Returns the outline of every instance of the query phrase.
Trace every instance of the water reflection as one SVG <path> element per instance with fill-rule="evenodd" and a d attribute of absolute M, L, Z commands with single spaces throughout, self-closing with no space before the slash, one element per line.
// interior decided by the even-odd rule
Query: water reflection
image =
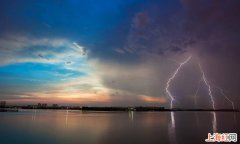
<path fill-rule="evenodd" d="M 233 113 L 234 120 L 234 124 L 237 124 L 237 119 L 236 112 Z"/>
<path fill-rule="evenodd" d="M 213 132 L 216 133 L 217 131 L 217 123 L 216 112 L 211 112 L 213 116 L 212 124 L 213 128 Z"/>
<path fill-rule="evenodd" d="M 17 113 L 0 113 L 0 143 L 9 143 L 13 144 L 24 143 L 32 143 L 36 144 L 49 143 L 58 143 L 62 144 L 71 143 L 102 144 L 111 143 L 115 144 L 130 143 L 135 143 L 142 144 L 149 143 L 153 144 L 166 143 L 174 144 L 189 143 L 200 144 L 204 143 L 208 132 L 235 132 L 239 131 L 239 124 L 234 123 L 233 115 L 236 115 L 237 121 L 239 118 L 239 113 L 221 112 L 213 113 L 215 112 L 139 112 L 129 111 L 128 113 L 122 112 L 86 112 L 67 110 L 21 110 Z"/>
<path fill-rule="evenodd" d="M 129 113 L 129 119 L 133 121 L 134 117 L 133 113 L 134 115 L 134 112 L 132 111 L 127 112 Z"/>
<path fill-rule="evenodd" d="M 37 109 L 33 109 L 35 110 L 32 110 L 32 120 L 35 120 L 36 118 Z"/>
<path fill-rule="evenodd" d="M 66 113 L 65 124 L 66 128 L 68 124 L 68 110 L 67 108 Z"/>
<path fill-rule="evenodd" d="M 168 127 L 169 135 L 169 140 L 171 144 L 176 144 L 177 142 L 176 143 L 176 138 L 175 123 L 175 119 L 174 112 L 171 112 L 171 122 Z"/>
<path fill-rule="evenodd" d="M 194 112 L 195 117 L 196 121 L 196 124 L 198 128 L 200 125 L 198 112 Z"/>

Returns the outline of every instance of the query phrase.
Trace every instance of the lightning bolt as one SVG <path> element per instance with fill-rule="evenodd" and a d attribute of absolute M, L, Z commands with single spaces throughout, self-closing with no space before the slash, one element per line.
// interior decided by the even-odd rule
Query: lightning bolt
<path fill-rule="evenodd" d="M 196 109 L 197 101 L 197 95 L 199 91 L 201 85 L 200 85 L 202 81 L 202 78 L 201 78 L 198 83 L 198 86 L 194 95 L 194 101 L 195 107 Z"/>
<path fill-rule="evenodd" d="M 226 94 L 225 95 L 224 90 L 219 87 L 215 86 L 216 88 L 220 90 L 220 92 L 225 98 L 226 99 L 231 103 L 233 111 L 235 109 L 234 102 L 228 98 Z M 233 117 L 234 115 L 234 121 L 236 122 L 237 121 L 235 113 L 234 113 Z"/>
<path fill-rule="evenodd" d="M 184 65 L 191 59 L 191 56 L 189 56 L 186 60 L 179 64 L 179 65 L 175 71 L 169 79 L 168 78 L 167 84 L 165 89 L 168 96 L 169 96 L 171 101 L 170 104 L 171 110 L 173 107 L 173 101 L 175 100 L 169 89 L 171 83 L 174 79 L 178 73 L 179 71 L 182 67 Z M 207 79 L 204 71 L 200 63 L 198 64 L 201 72 L 202 76 L 199 82 L 197 89 L 195 93 L 195 100 L 196 102 L 196 97 L 198 92 L 200 88 L 200 82 L 203 81 L 204 83 L 208 88 L 209 95 L 211 99 L 213 109 L 215 110 L 215 104 L 214 99 L 212 93 L 211 87 Z M 213 118 L 212 122 L 213 126 L 213 131 L 216 132 L 217 130 L 217 124 L 216 113 L 214 112 L 212 112 Z M 175 133 L 175 119 L 174 114 L 175 113 L 171 112 L 171 125 L 173 133 Z M 225 96 L 228 100 L 232 102 L 230 99 Z M 220 92 L 224 95 L 225 95 L 223 91 Z M 234 104 L 233 107 L 234 109 Z"/>
<path fill-rule="evenodd" d="M 202 78 L 205 84 L 208 88 L 210 99 L 211 97 L 212 105 L 212 106 L 215 111 L 215 104 L 212 93 L 210 84 L 209 83 L 206 77 L 202 67 L 200 63 L 199 62 L 199 67 L 202 74 Z M 214 112 L 212 112 L 213 117 L 212 124 L 213 128 L 213 132 L 216 132 L 217 130 L 217 124 L 216 113 Z"/>
<path fill-rule="evenodd" d="M 174 78 L 175 78 L 182 66 L 188 62 L 191 58 L 191 56 L 189 56 L 186 60 L 179 64 L 179 65 L 176 70 L 170 78 L 168 79 L 167 84 L 165 89 L 167 94 L 170 98 L 171 99 L 170 106 L 172 110 L 173 107 L 173 101 L 175 100 L 169 89 L 170 85 L 170 84 Z M 169 131 L 171 136 L 173 136 L 170 138 L 171 142 L 172 143 L 176 143 L 176 139 L 175 126 L 175 119 L 174 112 L 171 112 L 171 127 L 169 127 L 170 129 Z"/>
<path fill-rule="evenodd" d="M 196 109 L 197 107 L 197 97 L 199 90 L 201 86 L 202 78 L 201 78 L 198 83 L 198 85 L 194 95 L 194 103 Z M 199 121 L 199 117 L 197 112 L 195 112 L 196 122 L 197 120 L 197 126 L 199 127 L 200 122 Z"/>
<path fill-rule="evenodd" d="M 166 92 L 170 98 L 171 99 L 170 106 L 172 110 L 173 104 L 174 99 L 175 100 L 173 96 L 169 90 L 170 85 L 171 81 L 175 78 L 182 66 L 188 62 L 191 58 L 191 56 L 189 56 L 186 60 L 179 64 L 178 68 L 176 70 L 170 78 L 168 79 L 166 89 L 165 87 Z"/>
<path fill-rule="evenodd" d="M 225 96 L 224 90 L 219 87 L 215 86 L 216 88 L 220 90 L 220 92 L 224 97 L 226 99 L 231 103 L 233 111 L 235 109 L 234 106 L 234 102 L 230 100 L 227 96 L 226 94 Z"/>
<path fill-rule="evenodd" d="M 212 93 L 210 84 L 209 83 L 202 68 L 201 64 L 199 62 L 199 67 L 202 74 L 202 78 L 204 82 L 208 88 L 210 99 L 211 97 L 212 105 L 213 109 L 215 110 L 215 104 Z"/>

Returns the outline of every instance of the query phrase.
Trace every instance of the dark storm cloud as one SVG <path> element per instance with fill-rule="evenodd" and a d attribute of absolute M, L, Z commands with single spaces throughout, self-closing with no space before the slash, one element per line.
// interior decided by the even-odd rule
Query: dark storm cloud
<path fill-rule="evenodd" d="M 191 64 L 192 68 L 186 68 L 182 70 L 181 78 L 177 78 L 174 82 L 172 90 L 184 106 L 189 106 L 192 102 L 194 93 L 201 75 L 197 66 L 199 61 L 201 62 L 210 84 L 213 85 L 213 92 L 218 107 L 223 106 L 221 101 L 225 101 L 224 98 L 214 86 L 218 85 L 226 91 L 232 91 L 228 93 L 229 98 L 238 103 L 240 91 L 237 87 L 240 83 L 240 67 L 239 63 L 240 45 L 238 39 L 240 36 L 240 13 L 239 9 L 240 5 L 240 1 L 228 1 L 224 0 L 216 1 L 199 0 L 195 1 L 188 0 L 184 0 L 179 3 L 175 1 L 174 5 L 168 6 L 168 10 L 165 9 L 153 2 L 136 13 L 132 18 L 132 22 L 125 43 L 122 47 L 117 49 L 117 53 L 122 57 L 126 57 L 132 55 L 144 60 L 138 62 L 142 64 L 146 64 L 149 66 L 142 66 L 148 69 L 153 69 L 144 74 L 155 78 L 150 85 L 145 83 L 150 79 L 136 71 L 132 76 L 128 75 L 124 81 L 124 73 L 119 72 L 120 77 L 116 75 L 112 77 L 110 71 L 110 76 L 103 76 L 103 81 L 106 86 L 113 88 L 126 90 L 158 96 L 164 94 L 164 87 L 167 79 L 174 70 L 173 65 L 168 63 L 169 58 L 180 63 L 183 60 L 176 57 L 177 56 L 193 54 L 196 60 Z M 204 99 L 203 106 L 209 99 L 206 87 L 204 83 L 199 93 L 200 99 Z M 153 62 L 152 55 L 157 55 L 161 57 L 158 62 Z M 181 84 L 188 79 L 195 79 L 188 82 L 189 86 Z M 126 63 L 124 70 L 132 71 Z M 118 83 L 115 84 L 109 84 L 113 78 Z M 115 56 L 116 63 L 122 60 Z M 135 83 L 131 83 L 128 78 L 133 78 Z M 145 61 L 146 59 L 151 61 L 151 63 Z M 166 73 L 160 73 L 165 69 Z M 111 67 L 114 68 L 114 61 Z M 211 102 L 207 105 L 211 106 Z M 158 85 L 158 88 L 153 85 Z M 130 64 L 131 60 L 127 63 Z"/>
<path fill-rule="evenodd" d="M 211 0 L 213 1 L 200 0 L 194 1 L 183 0 L 180 6 L 175 0 L 175 5 L 169 7 L 167 11 L 161 8 L 161 5 L 157 5 L 154 3 L 142 11 L 135 14 L 130 31 L 128 35 L 128 41 L 123 50 L 124 50 L 130 53 L 149 52 L 159 54 L 164 54 L 174 52 L 185 52 L 189 48 L 194 48 L 201 52 L 203 48 L 203 52 L 210 53 L 208 52 L 214 53 L 224 51 L 234 51 L 234 53 L 239 52 L 237 39 L 239 35 L 239 22 L 240 24 L 239 15 L 239 1 L 228 1 L 224 0 L 218 1 Z M 231 47 L 231 50 L 226 50 L 226 47 Z"/>
<path fill-rule="evenodd" d="M 187 0 L 183 0 L 183 6 L 185 7 L 186 13 L 185 31 L 191 36 L 199 43 L 205 44 L 209 47 L 205 48 L 211 52 L 216 52 L 226 49 L 233 52 L 233 47 L 235 52 L 239 52 L 239 49 L 236 49 L 239 45 L 237 38 L 240 34 L 239 35 L 240 30 L 239 26 L 240 22 L 240 12 L 239 10 L 240 2 L 236 0 L 230 1 L 223 0 L 215 1 L 216 0 L 209 1 L 205 1 L 199 0 L 193 3 L 192 1 Z M 230 46 L 232 48 L 226 48 Z"/>
<path fill-rule="evenodd" d="M 240 5 L 240 1 L 235 0 L 231 1 L 222 0 L 216 1 L 215 0 L 209 1 L 204 1 L 200 0 L 193 3 L 193 2 L 188 0 L 184 0 L 183 4 L 186 9 L 186 23 L 185 28 L 189 35 L 195 39 L 196 43 L 192 46 L 197 49 L 199 57 L 203 63 L 209 78 L 212 83 L 220 85 L 223 88 L 232 91 L 227 95 L 236 101 L 239 100 L 239 96 L 240 92 L 237 87 L 240 83 L 240 75 L 239 77 L 240 69 L 239 59 L 240 51 L 240 44 L 238 39 L 240 36 L 240 11 L 239 9 Z M 219 96 L 220 98 L 219 94 L 215 93 Z"/>

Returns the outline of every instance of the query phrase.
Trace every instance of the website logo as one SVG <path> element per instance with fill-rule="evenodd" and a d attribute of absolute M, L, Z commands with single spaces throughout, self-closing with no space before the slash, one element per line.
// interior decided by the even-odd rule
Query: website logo
<path fill-rule="evenodd" d="M 212 133 L 214 134 L 208 133 L 208 136 L 206 140 L 205 138 L 205 142 L 237 142 L 237 133 Z"/>

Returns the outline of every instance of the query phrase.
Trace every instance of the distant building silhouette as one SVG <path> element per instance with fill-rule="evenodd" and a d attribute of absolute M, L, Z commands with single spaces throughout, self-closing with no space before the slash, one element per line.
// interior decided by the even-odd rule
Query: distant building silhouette
<path fill-rule="evenodd" d="M 58 104 L 54 104 L 53 103 L 52 108 L 58 108 Z"/>
<path fill-rule="evenodd" d="M 41 108 L 41 103 L 38 103 L 37 107 L 40 108 Z"/>
<path fill-rule="evenodd" d="M 47 108 L 47 104 L 44 104 L 38 103 L 37 108 Z"/>
<path fill-rule="evenodd" d="M 2 108 L 6 107 L 6 101 L 0 101 L 0 107 Z"/>
<path fill-rule="evenodd" d="M 42 108 L 46 108 L 47 106 L 47 104 L 42 104 Z"/>

